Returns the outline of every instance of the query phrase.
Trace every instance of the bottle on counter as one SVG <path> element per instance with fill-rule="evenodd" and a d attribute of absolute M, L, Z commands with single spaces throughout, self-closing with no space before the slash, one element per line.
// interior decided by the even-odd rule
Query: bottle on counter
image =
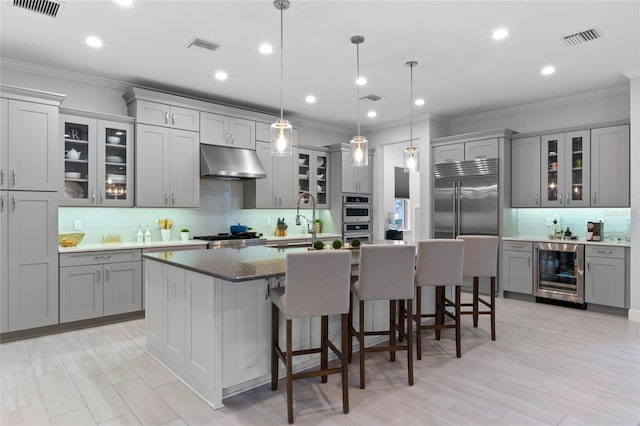
<path fill-rule="evenodd" d="M 569 226 L 567 226 L 565 231 L 564 233 L 565 239 L 570 239 L 570 238 L 572 235 L 572 233 Z"/>
<path fill-rule="evenodd" d="M 144 242 L 151 242 L 151 233 L 148 225 L 144 234 Z"/>
<path fill-rule="evenodd" d="M 141 226 L 139 226 L 137 235 L 136 240 L 139 243 L 144 241 L 144 235 L 142 231 Z"/>

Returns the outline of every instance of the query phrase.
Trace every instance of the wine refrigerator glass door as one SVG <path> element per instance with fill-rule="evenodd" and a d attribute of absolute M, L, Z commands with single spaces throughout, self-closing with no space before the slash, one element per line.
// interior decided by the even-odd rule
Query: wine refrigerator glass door
<path fill-rule="evenodd" d="M 547 243 L 537 243 L 535 251 L 535 268 L 534 272 L 535 284 L 534 296 L 568 301 L 576 303 L 584 303 L 584 246 L 577 244 Z"/>

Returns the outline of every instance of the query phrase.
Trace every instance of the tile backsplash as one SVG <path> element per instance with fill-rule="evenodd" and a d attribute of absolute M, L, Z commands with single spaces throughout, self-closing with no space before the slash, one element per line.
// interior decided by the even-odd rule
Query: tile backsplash
<path fill-rule="evenodd" d="M 121 234 L 123 241 L 135 241 L 139 225 L 144 231 L 149 225 L 152 235 L 152 240 L 157 241 L 161 240 L 160 231 L 156 223 L 157 219 L 168 218 L 174 221 L 171 237 L 172 240 L 180 240 L 180 229 L 188 228 L 192 235 L 205 235 L 229 232 L 229 226 L 239 223 L 252 227 L 255 231 L 269 235 L 274 235 L 277 218 L 284 217 L 288 226 L 288 234 L 304 236 L 307 228 L 303 225 L 295 225 L 296 209 L 242 209 L 243 189 L 243 182 L 208 179 L 200 179 L 200 208 L 110 208 L 64 207 L 59 208 L 58 229 L 60 233 L 71 232 L 85 232 L 84 243 L 100 243 L 103 235 Z M 318 210 L 318 216 L 323 222 L 323 232 L 337 232 L 328 210 Z M 74 231 L 73 227 L 76 218 L 82 221 L 82 231 Z M 304 210 L 303 214 L 310 218 L 312 212 Z M 266 224 L 269 220 L 271 225 Z"/>
<path fill-rule="evenodd" d="M 605 239 L 612 239 L 629 240 L 631 231 L 631 212 L 629 208 L 584 208 L 548 209 L 517 209 L 518 236 L 542 236 L 550 234 L 551 230 L 546 224 L 546 219 L 552 217 L 559 217 L 563 231 L 569 226 L 573 234 L 577 235 L 581 238 L 585 238 L 587 222 L 602 220 L 604 224 Z"/>

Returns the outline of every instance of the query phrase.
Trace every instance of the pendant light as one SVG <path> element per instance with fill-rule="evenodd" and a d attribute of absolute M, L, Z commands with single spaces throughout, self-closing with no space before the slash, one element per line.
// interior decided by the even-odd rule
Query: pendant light
<path fill-rule="evenodd" d="M 351 160 L 351 166 L 356 167 L 364 167 L 368 165 L 368 142 L 366 138 L 360 135 L 360 100 L 359 87 L 361 83 L 360 79 L 359 64 L 359 46 L 364 40 L 363 36 L 356 35 L 356 36 L 351 37 L 351 42 L 356 45 L 357 53 L 357 77 L 356 81 L 357 93 L 357 135 L 353 137 L 350 142 Z"/>
<path fill-rule="evenodd" d="M 415 171 L 419 171 L 419 153 L 418 148 L 413 147 L 413 68 L 417 65 L 417 61 L 409 61 L 404 64 L 410 68 L 410 130 L 410 147 L 407 148 L 404 153 L 404 171 L 407 172 Z"/>
<path fill-rule="evenodd" d="M 292 156 L 292 127 L 290 123 L 283 118 L 283 11 L 289 8 L 290 4 L 289 0 L 275 0 L 274 5 L 280 12 L 280 57 L 280 118 L 271 125 L 271 156 Z"/>

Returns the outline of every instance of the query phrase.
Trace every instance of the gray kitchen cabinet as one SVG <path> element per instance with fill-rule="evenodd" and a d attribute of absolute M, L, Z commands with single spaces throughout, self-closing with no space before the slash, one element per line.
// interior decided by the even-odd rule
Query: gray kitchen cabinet
<path fill-rule="evenodd" d="M 589 198 L 591 177 L 590 132 L 585 130 L 541 136 L 541 159 L 540 168 L 542 196 L 541 207 L 582 207 L 591 205 Z"/>
<path fill-rule="evenodd" d="M 368 166 L 364 167 L 355 167 L 351 166 L 351 155 L 348 143 L 330 146 L 331 181 L 333 186 L 332 191 L 336 190 L 337 194 L 346 193 L 352 193 L 371 194 L 373 189 L 373 152 L 369 151 Z"/>
<path fill-rule="evenodd" d="M 621 247 L 593 245 L 585 245 L 585 302 L 608 306 L 622 308 L 628 308 L 628 302 L 626 280 L 626 271 L 625 248 Z"/>
<path fill-rule="evenodd" d="M 484 139 L 464 142 L 441 144 L 436 140 L 433 148 L 434 160 L 434 164 L 478 159 L 493 158 L 498 158 L 498 138 Z"/>
<path fill-rule="evenodd" d="M 7 243 L 8 239 L 8 214 L 6 211 L 8 200 L 9 192 L 4 190 L 4 174 L 6 169 L 6 165 L 8 144 L 6 141 L 8 140 L 8 99 L 0 98 L 0 180 L 0 214 L 0 333 L 8 332 L 9 318 L 9 302 L 8 297 L 9 293 L 8 284 L 8 247 Z"/>
<path fill-rule="evenodd" d="M 464 143 L 457 143 L 459 144 L 454 144 L 438 146 L 434 147 L 434 164 L 442 163 L 447 162 L 464 161 L 464 153 L 465 155 Z"/>
<path fill-rule="evenodd" d="M 137 141 L 136 146 L 136 207 L 199 207 L 199 137 L 197 132 L 188 131 L 138 124 L 136 128 Z"/>
<path fill-rule="evenodd" d="M 134 312 L 142 309 L 142 293 L 141 256 L 140 250 L 115 250 L 96 252 L 68 253 L 60 255 L 60 323 L 130 312 Z"/>
<path fill-rule="evenodd" d="M 293 156 L 272 156 L 271 151 L 270 142 L 256 141 L 256 153 L 266 172 L 267 177 L 263 179 L 258 179 L 245 181 L 243 194 L 244 200 L 244 208 L 295 208 L 297 200 L 297 176 L 294 172 L 294 161 L 297 162 L 297 147 L 294 147 Z"/>
<path fill-rule="evenodd" d="M 186 333 L 186 273 L 185 269 L 176 267 L 169 265 L 164 265 L 164 272 L 166 283 L 166 314 L 164 346 L 164 354 L 171 363 L 169 366 L 173 366 L 183 370 L 185 365 Z"/>
<path fill-rule="evenodd" d="M 629 125 L 591 129 L 591 207 L 628 207 L 630 203 L 630 136 Z"/>
<path fill-rule="evenodd" d="M 58 105 L 30 102 L 12 99 L 3 99 L 2 106 L 3 121 L 6 132 L 0 143 L 0 189 L 38 191 L 59 191 L 59 160 L 58 149 L 59 145 L 58 120 Z"/>
<path fill-rule="evenodd" d="M 132 109 L 135 113 L 137 123 L 159 126 L 192 131 L 199 131 L 199 111 L 167 104 L 138 99 L 132 102 L 130 106 L 130 112 Z"/>
<path fill-rule="evenodd" d="M 57 253 L 58 193 L 48 192 L 0 191 L 0 232 L 2 237 L 0 241 L 0 276 L 3 300 L 2 330 L 10 332 L 54 324 L 58 323 L 58 257 Z"/>
<path fill-rule="evenodd" d="M 132 207 L 134 203 L 134 186 L 133 159 L 134 155 L 133 118 L 68 110 L 62 110 L 60 117 L 60 126 L 63 133 L 61 155 L 63 159 L 64 183 L 64 195 L 61 202 L 63 206 L 122 207 Z M 69 158 L 68 151 L 79 152 L 79 158 Z"/>
<path fill-rule="evenodd" d="M 508 291 L 532 295 L 533 293 L 533 273 L 532 242 L 503 241 L 503 247 L 502 278 L 503 290 Z"/>
<path fill-rule="evenodd" d="M 511 206 L 515 208 L 521 208 L 540 207 L 541 203 L 540 196 L 540 136 L 512 140 L 512 161 Z"/>
<path fill-rule="evenodd" d="M 143 262 L 144 273 L 145 323 L 148 350 L 152 352 L 163 353 L 164 349 L 164 340 L 165 330 L 164 311 L 166 291 L 165 290 L 165 283 L 164 264 L 153 261 L 149 261 L 145 259 Z"/>
<path fill-rule="evenodd" d="M 298 196 L 303 192 L 310 192 L 315 198 L 317 208 L 329 208 L 329 194 L 330 188 L 329 181 L 329 157 L 328 152 L 309 149 L 298 148 L 297 167 Z"/>
<path fill-rule="evenodd" d="M 205 144 L 226 146 L 235 148 L 254 149 L 256 140 L 255 133 L 256 124 L 254 121 L 205 112 L 200 112 L 200 143 Z"/>

